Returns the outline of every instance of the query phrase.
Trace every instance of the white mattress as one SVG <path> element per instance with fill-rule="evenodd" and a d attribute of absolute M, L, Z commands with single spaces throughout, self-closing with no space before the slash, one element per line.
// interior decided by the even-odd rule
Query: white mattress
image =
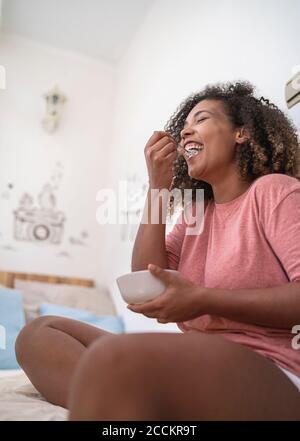
<path fill-rule="evenodd" d="M 22 370 L 15 370 L 11 371 L 7 370 L 0 370 L 0 421 L 61 421 L 67 419 L 67 410 L 63 408 L 47 402 L 37 391 L 33 386 L 26 375 Z"/>
<path fill-rule="evenodd" d="M 6 378 L 10 376 L 13 376 L 21 372 L 20 369 L 16 370 L 4 370 L 0 369 L 0 380 L 1 382 L 1 378 Z"/>

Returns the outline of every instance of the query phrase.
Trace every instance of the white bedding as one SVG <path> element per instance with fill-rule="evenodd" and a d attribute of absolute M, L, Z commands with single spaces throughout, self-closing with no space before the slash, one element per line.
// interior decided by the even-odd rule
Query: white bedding
<path fill-rule="evenodd" d="M 61 421 L 67 419 L 67 410 L 63 408 L 47 402 L 37 391 L 31 383 L 26 375 L 22 370 L 6 371 L 0 371 L 0 421 Z"/>
<path fill-rule="evenodd" d="M 24 309 L 27 320 L 36 318 L 39 314 L 39 308 L 41 303 L 51 303 L 79 309 L 85 309 L 93 312 L 100 316 L 105 316 L 116 315 L 116 310 L 113 299 L 108 289 L 102 286 L 95 288 L 90 288 L 65 284 L 55 284 L 33 281 L 15 279 L 15 287 L 21 291 L 23 296 Z M 49 420 L 67 420 L 67 411 L 63 408 L 49 403 L 38 393 L 22 370 L 9 371 L 0 369 L 0 421 L 4 421 L 31 420 L 36 421 L 40 420 L 44 421 Z"/>

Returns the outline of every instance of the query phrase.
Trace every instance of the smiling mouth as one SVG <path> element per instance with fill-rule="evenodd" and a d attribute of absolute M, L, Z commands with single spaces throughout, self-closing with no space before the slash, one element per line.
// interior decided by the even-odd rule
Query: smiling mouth
<path fill-rule="evenodd" d="M 185 153 L 185 156 L 189 159 L 193 157 L 198 155 L 204 148 L 204 145 L 199 143 L 196 143 L 192 142 L 194 143 L 189 143 L 185 145 L 184 149 Z"/>

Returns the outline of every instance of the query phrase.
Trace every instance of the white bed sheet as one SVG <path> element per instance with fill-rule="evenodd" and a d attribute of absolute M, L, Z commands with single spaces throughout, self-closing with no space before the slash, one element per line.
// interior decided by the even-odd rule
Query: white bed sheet
<path fill-rule="evenodd" d="M 56 406 L 46 401 L 38 392 L 31 383 L 25 373 L 21 370 L 0 370 L 0 421 L 62 421 L 67 419 L 67 410 L 59 406 Z"/>

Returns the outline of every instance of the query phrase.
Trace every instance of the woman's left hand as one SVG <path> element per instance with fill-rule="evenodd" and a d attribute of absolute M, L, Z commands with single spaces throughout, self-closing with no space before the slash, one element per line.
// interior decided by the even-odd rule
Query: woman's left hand
<path fill-rule="evenodd" d="M 150 264 L 148 268 L 153 275 L 165 283 L 166 287 L 163 293 L 153 300 L 140 304 L 131 304 L 126 307 L 134 312 L 142 314 L 149 318 L 156 318 L 159 323 L 179 322 L 186 321 L 193 319 L 207 313 L 205 309 L 204 295 L 208 290 L 186 279 L 178 273 L 178 274 L 168 272 L 155 265 Z"/>

